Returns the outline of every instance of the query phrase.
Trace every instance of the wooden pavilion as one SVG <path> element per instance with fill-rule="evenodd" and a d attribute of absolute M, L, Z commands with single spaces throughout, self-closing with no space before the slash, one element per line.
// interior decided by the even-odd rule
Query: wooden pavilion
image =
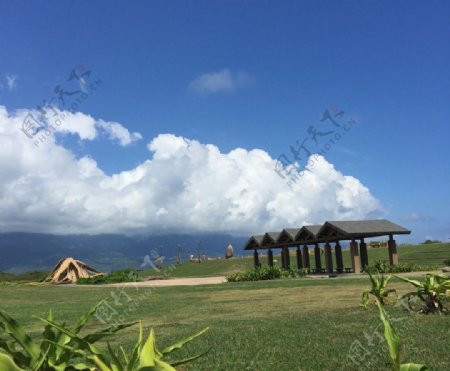
<path fill-rule="evenodd" d="M 369 264 L 368 260 L 367 245 L 364 239 L 382 236 L 389 236 L 388 247 L 389 260 L 391 265 L 398 265 L 398 259 L 396 242 L 392 236 L 403 234 L 410 234 L 411 231 L 390 221 L 384 219 L 380 220 L 338 221 L 328 221 L 321 225 L 304 225 L 300 229 L 290 228 L 284 229 L 280 232 L 268 232 L 263 235 L 257 235 L 251 236 L 243 250 L 253 250 L 254 263 L 255 267 L 260 266 L 258 250 L 268 250 L 268 265 L 273 267 L 273 249 L 281 249 L 281 257 L 282 269 L 291 267 L 289 247 L 296 247 L 297 268 L 309 268 L 314 273 L 334 273 L 332 248 L 331 244 L 334 244 L 336 267 L 336 273 L 351 272 L 359 272 Z M 340 241 L 350 241 L 351 268 L 344 268 Z M 309 258 L 309 245 L 314 245 L 315 267 L 311 268 Z M 320 243 L 324 246 L 325 267 L 322 267 Z"/>

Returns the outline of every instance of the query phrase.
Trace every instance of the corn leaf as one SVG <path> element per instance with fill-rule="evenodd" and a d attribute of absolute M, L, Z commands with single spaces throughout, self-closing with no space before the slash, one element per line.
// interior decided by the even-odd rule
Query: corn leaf
<path fill-rule="evenodd" d="M 5 371 L 25 371 L 17 366 L 9 355 L 2 353 L 0 353 L 0 370 Z"/>
<path fill-rule="evenodd" d="M 207 331 L 209 330 L 209 326 L 198 333 L 188 337 L 172 345 L 165 348 L 161 351 L 162 355 L 166 355 L 177 349 L 180 349 L 182 346 L 191 341 L 195 338 L 201 335 Z"/>
<path fill-rule="evenodd" d="M 72 332 L 78 334 L 79 332 L 85 325 L 91 316 L 96 312 L 97 308 L 100 304 L 101 303 L 97 303 L 97 304 L 88 310 L 77 322 L 73 327 L 72 330 Z"/>
<path fill-rule="evenodd" d="M 424 365 L 418 364 L 409 363 L 407 364 L 401 364 L 400 369 L 400 371 L 424 371 L 428 370 L 428 367 Z"/>
<path fill-rule="evenodd" d="M 18 342 L 27 353 L 33 361 L 37 360 L 39 357 L 41 352 L 39 346 L 37 345 L 17 322 L 16 320 L 11 317 L 4 311 L 0 309 L 0 325 L 4 330 L 7 333 Z"/>
<path fill-rule="evenodd" d="M 198 355 L 187 358 L 182 360 L 176 361 L 171 363 L 171 365 L 175 367 L 176 366 L 186 363 L 190 362 L 199 358 L 208 353 L 211 349 L 208 349 L 207 351 Z"/>
<path fill-rule="evenodd" d="M 156 354 L 155 347 L 155 336 L 153 328 L 152 328 L 150 332 L 149 336 L 140 351 L 139 358 L 139 364 L 140 368 L 149 367 L 155 367 Z"/>
<path fill-rule="evenodd" d="M 132 322 L 113 326 L 91 334 L 86 335 L 83 339 L 88 342 L 90 343 L 94 343 L 104 338 L 105 337 L 112 335 L 116 332 L 134 325 L 139 322 L 135 321 L 137 322 Z"/>
<path fill-rule="evenodd" d="M 384 325 L 384 335 L 389 347 L 389 352 L 392 360 L 394 364 L 394 369 L 399 371 L 400 367 L 400 339 L 392 323 L 386 314 L 379 300 L 376 300 L 379 310 L 381 319 Z"/>
<path fill-rule="evenodd" d="M 408 279 L 408 278 L 403 277 L 396 275 L 392 275 L 395 277 L 406 282 L 410 283 L 416 287 L 420 288 L 424 286 L 423 285 L 420 281 Z"/>

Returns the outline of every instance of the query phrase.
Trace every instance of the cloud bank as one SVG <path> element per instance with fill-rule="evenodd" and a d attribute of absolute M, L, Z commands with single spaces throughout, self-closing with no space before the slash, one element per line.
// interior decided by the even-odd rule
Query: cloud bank
<path fill-rule="evenodd" d="M 59 144 L 52 134 L 38 149 L 29 138 L 19 130 L 27 114 L 25 110 L 9 113 L 0 105 L 0 232 L 15 231 L 28 231 L 48 233 L 109 233 L 226 232 L 247 234 L 290 227 L 297 227 L 305 223 L 319 223 L 325 220 L 374 218 L 383 214 L 382 206 L 359 180 L 341 173 L 322 157 L 317 157 L 314 167 L 307 170 L 291 190 L 274 170 L 276 161 L 267 152 L 258 149 L 248 150 L 238 148 L 222 154 L 217 146 L 169 134 L 160 134 L 148 143 L 149 157 L 135 168 L 112 175 L 105 174 L 92 157 L 78 158 L 68 149 Z M 63 128 L 85 140 L 91 140 L 96 137 L 97 124 L 125 146 L 134 134 L 128 134 L 112 123 L 106 124 L 87 115 L 80 113 L 73 116 L 73 122 Z"/>

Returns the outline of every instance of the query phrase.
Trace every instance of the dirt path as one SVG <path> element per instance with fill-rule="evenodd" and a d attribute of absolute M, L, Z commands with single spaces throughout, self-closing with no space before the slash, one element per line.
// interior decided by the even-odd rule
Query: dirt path
<path fill-rule="evenodd" d="M 224 276 L 216 276 L 214 277 L 204 277 L 182 278 L 152 280 L 140 282 L 135 282 L 121 283 L 106 285 L 102 285 L 103 287 L 108 286 L 127 286 L 150 287 L 157 287 L 180 286 L 191 286 L 213 284 L 219 284 L 227 281 Z"/>

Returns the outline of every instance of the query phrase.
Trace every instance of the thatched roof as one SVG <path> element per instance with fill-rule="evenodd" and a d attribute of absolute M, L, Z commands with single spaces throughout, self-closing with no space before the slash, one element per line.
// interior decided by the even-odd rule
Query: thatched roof
<path fill-rule="evenodd" d="M 65 283 L 74 283 L 80 278 L 86 278 L 98 275 L 102 273 L 82 262 L 71 257 L 61 259 L 45 280 L 47 282 L 58 284 Z"/>

